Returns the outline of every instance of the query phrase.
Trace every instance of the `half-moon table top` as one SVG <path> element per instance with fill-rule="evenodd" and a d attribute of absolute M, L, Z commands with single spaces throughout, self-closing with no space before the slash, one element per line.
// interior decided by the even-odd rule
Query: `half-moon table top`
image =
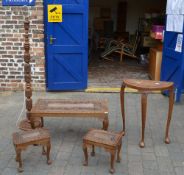
<path fill-rule="evenodd" d="M 124 85 L 128 86 L 128 87 L 143 91 L 149 91 L 164 90 L 172 88 L 174 84 L 173 83 L 173 82 L 157 81 L 152 80 L 148 80 L 132 79 L 124 79 L 123 81 Z"/>

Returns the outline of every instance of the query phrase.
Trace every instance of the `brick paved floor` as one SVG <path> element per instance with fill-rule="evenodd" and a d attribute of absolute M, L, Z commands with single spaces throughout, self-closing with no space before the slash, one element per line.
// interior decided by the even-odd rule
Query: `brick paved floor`
<path fill-rule="evenodd" d="M 115 163 L 116 175 L 184 175 L 184 112 L 183 108 L 184 102 L 183 98 L 181 104 L 176 104 L 174 110 L 173 119 L 170 132 L 172 144 L 167 145 L 163 142 L 168 102 L 167 98 L 159 94 L 153 94 L 149 96 L 148 115 L 145 138 L 146 146 L 143 150 L 138 147 L 140 135 L 140 99 L 138 94 L 126 94 L 126 113 L 127 123 L 126 135 L 123 140 L 122 153 L 122 160 L 120 164 Z M 94 119 L 77 119 L 75 120 L 67 118 L 55 119 L 46 119 L 46 127 L 50 130 L 52 138 L 52 146 L 51 155 L 53 162 L 49 167 L 46 163 L 46 159 L 41 154 L 41 147 L 31 147 L 23 153 L 24 169 L 24 175 L 107 175 L 109 167 L 109 154 L 102 149 L 97 149 L 96 157 L 89 157 L 89 167 L 82 167 L 83 155 L 81 144 L 82 142 L 82 136 L 87 132 L 89 128 L 101 128 L 101 122 Z M 22 107 L 23 96 L 23 92 L 10 93 L 6 92 L 0 94 L 0 175 L 16 175 L 17 173 L 15 158 L 15 154 L 11 138 L 12 133 L 17 130 L 16 125 L 17 117 Z M 121 118 L 119 100 L 119 94 L 115 93 L 97 94 L 99 93 L 92 94 L 80 92 L 70 93 L 37 93 L 33 93 L 34 99 L 39 97 L 56 98 L 98 99 L 105 98 L 109 100 L 109 108 L 110 130 L 115 130 L 117 131 L 121 129 Z"/>

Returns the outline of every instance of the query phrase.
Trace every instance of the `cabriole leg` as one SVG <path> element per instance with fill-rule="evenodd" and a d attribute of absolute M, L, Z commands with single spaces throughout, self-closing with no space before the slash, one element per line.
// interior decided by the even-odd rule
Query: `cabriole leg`
<path fill-rule="evenodd" d="M 144 148 L 145 147 L 144 138 L 145 126 L 146 122 L 146 118 L 147 104 L 147 94 L 145 93 L 143 93 L 141 97 L 142 112 L 142 134 L 140 144 L 139 144 L 141 148 Z"/>
<path fill-rule="evenodd" d="M 111 153 L 111 164 L 109 172 L 113 174 L 115 171 L 114 167 L 115 155 L 115 151 L 114 151 L 112 152 Z"/>
<path fill-rule="evenodd" d="M 96 146 L 92 145 L 92 149 L 91 156 L 94 157 L 95 155 L 95 147 Z"/>
<path fill-rule="evenodd" d="M 118 144 L 117 158 L 117 162 L 120 163 L 121 160 L 120 155 L 122 144 L 121 142 L 119 146 Z"/>
<path fill-rule="evenodd" d="M 51 146 L 50 140 L 47 146 L 47 163 L 49 166 L 52 162 L 50 158 L 50 154 Z"/>
<path fill-rule="evenodd" d="M 85 159 L 83 164 L 84 166 L 88 166 L 88 154 L 87 147 L 84 143 L 83 146 L 83 150 Z"/>

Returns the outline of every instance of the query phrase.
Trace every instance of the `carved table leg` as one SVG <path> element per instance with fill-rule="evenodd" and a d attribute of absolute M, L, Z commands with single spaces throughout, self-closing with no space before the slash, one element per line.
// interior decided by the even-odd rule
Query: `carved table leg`
<path fill-rule="evenodd" d="M 30 122 L 32 129 L 35 129 L 34 120 L 31 116 L 30 118 Z"/>
<path fill-rule="evenodd" d="M 144 134 L 146 121 L 146 117 L 147 103 L 147 94 L 145 93 L 143 93 L 141 97 L 142 112 L 142 134 L 140 144 L 139 144 L 141 148 L 144 148 L 145 147 L 144 138 Z"/>
<path fill-rule="evenodd" d="M 18 154 L 16 146 L 14 145 L 15 150 L 16 154 L 15 161 L 18 162 L 19 161 L 18 158 Z"/>
<path fill-rule="evenodd" d="M 83 165 L 86 166 L 88 166 L 88 154 L 87 147 L 85 143 L 83 143 L 83 150 L 85 158 Z"/>
<path fill-rule="evenodd" d="M 42 155 L 46 155 L 47 154 L 45 148 L 44 144 L 42 147 Z"/>
<path fill-rule="evenodd" d="M 18 156 L 16 152 L 16 154 L 15 161 L 18 162 L 19 162 Z"/>
<path fill-rule="evenodd" d="M 169 134 L 170 123 L 172 116 L 173 107 L 174 101 L 174 90 L 173 86 L 171 90 L 170 88 L 169 104 L 168 116 L 166 128 L 165 139 L 165 143 L 168 144 L 170 143 Z"/>
<path fill-rule="evenodd" d="M 115 157 L 116 151 L 111 151 L 111 166 L 109 172 L 113 174 L 115 172 L 114 165 Z"/>
<path fill-rule="evenodd" d="M 123 123 L 123 130 L 125 136 L 125 108 L 124 99 L 124 95 L 125 91 L 124 93 L 125 89 L 125 85 L 123 84 L 122 83 L 120 96 L 121 106 L 121 111 Z"/>
<path fill-rule="evenodd" d="M 103 119 L 103 130 L 108 130 L 109 122 L 108 117 L 105 117 L 104 121 Z"/>
<path fill-rule="evenodd" d="M 47 163 L 49 166 L 52 162 L 50 158 L 50 154 L 51 146 L 50 140 L 47 145 Z"/>
<path fill-rule="evenodd" d="M 95 147 L 96 146 L 92 145 L 92 149 L 91 156 L 94 157 L 95 155 Z"/>
<path fill-rule="evenodd" d="M 42 116 L 41 119 L 41 127 L 44 127 L 44 120 Z"/>
<path fill-rule="evenodd" d="M 22 150 L 18 149 L 16 151 L 17 156 L 17 160 L 19 163 L 18 172 L 23 172 L 24 170 L 23 169 L 21 155 L 21 151 Z"/>
<path fill-rule="evenodd" d="M 121 160 L 120 155 L 122 144 L 121 142 L 118 146 L 117 157 L 117 161 L 119 164 Z"/>

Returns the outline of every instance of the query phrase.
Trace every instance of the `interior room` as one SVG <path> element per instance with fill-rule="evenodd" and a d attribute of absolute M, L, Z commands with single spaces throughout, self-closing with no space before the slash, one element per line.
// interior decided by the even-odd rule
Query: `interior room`
<path fill-rule="evenodd" d="M 160 80 L 160 69 L 162 56 L 163 38 L 163 33 L 165 22 L 166 0 L 107 0 L 90 0 L 89 5 L 89 79 L 88 87 L 120 87 L 123 78 L 151 79 Z"/>

